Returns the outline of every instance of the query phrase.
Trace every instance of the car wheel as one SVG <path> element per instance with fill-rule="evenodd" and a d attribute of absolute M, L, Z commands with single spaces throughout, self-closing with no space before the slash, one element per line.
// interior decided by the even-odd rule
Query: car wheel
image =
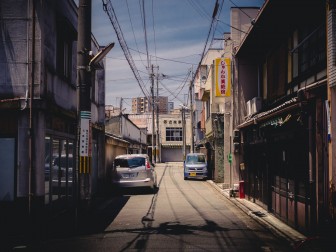
<path fill-rule="evenodd" d="M 150 188 L 151 193 L 156 194 L 158 190 L 158 188 L 156 184 L 155 184 L 151 187 Z"/>
<path fill-rule="evenodd" d="M 184 180 L 187 180 L 189 178 L 185 177 L 184 176 Z"/>

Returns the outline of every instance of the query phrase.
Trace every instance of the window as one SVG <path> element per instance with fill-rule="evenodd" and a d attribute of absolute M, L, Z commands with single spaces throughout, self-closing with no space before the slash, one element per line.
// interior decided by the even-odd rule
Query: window
<path fill-rule="evenodd" d="M 194 164 L 205 163 L 205 155 L 187 155 L 186 162 L 188 164 Z"/>
<path fill-rule="evenodd" d="M 58 37 L 57 46 L 57 72 L 63 77 L 70 80 L 71 78 L 72 55 L 72 42 L 70 41 L 65 40 L 64 36 L 60 36 Z"/>
<path fill-rule="evenodd" d="M 70 202 L 72 201 L 74 194 L 74 182 L 75 174 L 74 170 L 75 166 L 74 153 L 74 140 L 69 140 L 47 136 L 45 138 L 45 204 L 49 204 L 58 200 L 62 200 Z"/>
<path fill-rule="evenodd" d="M 293 78 L 297 77 L 310 71 L 319 70 L 318 68 L 322 68 L 326 66 L 326 53 L 325 26 L 321 26 L 312 30 L 305 28 L 307 27 L 294 32 L 292 40 L 293 47 L 292 52 L 292 74 Z"/>
<path fill-rule="evenodd" d="M 312 31 L 314 32 L 308 31 L 304 31 L 302 35 L 303 39 L 299 48 L 299 72 L 303 73 L 315 67 L 320 65 L 326 61 L 325 35 L 325 28 L 321 27 L 319 29 Z"/>
<path fill-rule="evenodd" d="M 206 105 L 205 103 L 206 107 L 205 105 L 206 109 L 206 119 L 208 119 L 209 118 L 211 113 L 210 112 L 210 99 L 208 100 L 206 100 Z"/>
<path fill-rule="evenodd" d="M 116 168 L 133 168 L 143 166 L 145 166 L 146 159 L 142 157 L 136 157 L 132 158 L 121 158 L 115 159 L 114 164 Z"/>
<path fill-rule="evenodd" d="M 59 75 L 67 80 L 71 81 L 72 73 L 72 69 L 73 59 L 72 61 L 73 53 L 73 43 L 76 39 L 77 36 L 72 26 L 64 17 L 60 17 L 57 23 L 57 41 L 56 64 L 56 68 Z"/>
<path fill-rule="evenodd" d="M 182 128 L 173 128 L 167 127 L 166 130 L 166 141 L 182 141 Z"/>

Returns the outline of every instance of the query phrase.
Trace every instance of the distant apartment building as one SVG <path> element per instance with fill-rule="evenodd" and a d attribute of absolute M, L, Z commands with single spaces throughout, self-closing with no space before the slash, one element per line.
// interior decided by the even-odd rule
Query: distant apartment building
<path fill-rule="evenodd" d="M 174 102 L 168 102 L 168 113 L 169 115 L 172 111 L 173 113 L 174 107 Z"/>
<path fill-rule="evenodd" d="M 152 107 L 151 100 L 146 97 L 135 97 L 137 98 L 132 98 L 132 113 L 135 114 L 140 114 L 150 112 L 152 111 Z M 159 109 L 159 113 L 168 113 L 168 97 L 164 96 L 159 96 L 156 100 L 156 104 L 157 104 Z"/>

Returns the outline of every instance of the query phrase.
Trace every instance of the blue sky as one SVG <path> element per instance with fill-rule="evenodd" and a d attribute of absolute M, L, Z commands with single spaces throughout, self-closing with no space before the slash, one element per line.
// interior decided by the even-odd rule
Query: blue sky
<path fill-rule="evenodd" d="M 115 12 L 126 43 L 136 68 L 147 91 L 149 92 L 151 82 L 149 76 L 150 66 L 154 64 L 154 71 L 159 76 L 159 95 L 168 96 L 170 101 L 173 101 L 176 107 L 187 99 L 188 86 L 191 79 L 191 73 L 194 73 L 200 60 L 204 48 L 222 48 L 222 41 L 214 40 L 210 46 L 211 38 L 222 38 L 224 32 L 230 32 L 230 7 L 261 7 L 265 0 L 225 0 L 217 20 L 216 30 L 210 34 L 210 41 L 206 46 L 206 41 L 210 28 L 212 16 L 216 0 L 110 0 Z M 100 45 L 105 45 L 115 41 L 115 46 L 108 54 L 106 58 L 106 104 L 119 105 L 120 97 L 130 98 L 144 95 L 126 59 L 118 41 L 115 31 L 107 14 L 103 9 L 103 0 L 92 0 L 92 32 Z M 125 98 L 123 106 L 129 108 L 130 100 Z M 143 28 L 146 23 L 146 29 Z M 147 45 L 145 42 L 147 36 Z"/>

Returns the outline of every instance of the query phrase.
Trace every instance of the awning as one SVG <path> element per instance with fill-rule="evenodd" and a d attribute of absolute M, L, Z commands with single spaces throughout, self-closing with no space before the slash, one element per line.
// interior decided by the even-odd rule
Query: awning
<path fill-rule="evenodd" d="M 251 125 L 260 123 L 265 121 L 272 117 L 274 117 L 280 114 L 284 113 L 300 106 L 300 99 L 297 97 L 295 97 L 291 99 L 272 109 L 254 115 L 241 124 L 237 126 L 237 129 L 241 129 L 247 127 Z M 304 87 L 302 87 L 297 91 L 298 95 L 298 96 L 302 96 L 301 92 L 307 92 L 312 91 L 327 83 L 327 78 L 320 80 L 310 84 Z"/>
<path fill-rule="evenodd" d="M 296 108 L 300 106 L 300 103 L 297 97 L 295 97 L 274 108 L 267 111 L 262 112 L 251 117 L 241 124 L 237 126 L 237 129 L 241 129 L 247 127 L 251 125 L 255 125 L 264 121 L 270 118 L 286 112 Z"/>

